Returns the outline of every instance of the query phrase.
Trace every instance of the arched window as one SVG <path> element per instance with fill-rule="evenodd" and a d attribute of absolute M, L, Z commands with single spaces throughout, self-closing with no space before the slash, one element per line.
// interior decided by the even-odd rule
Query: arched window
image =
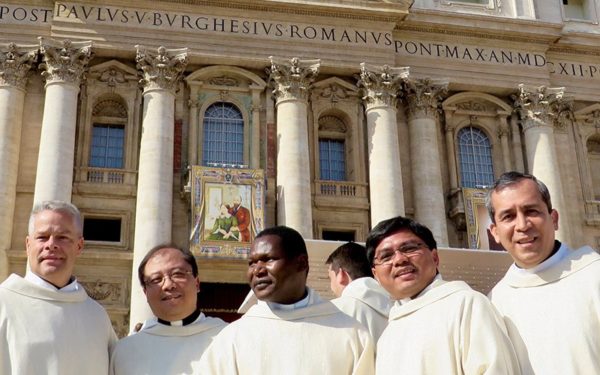
<path fill-rule="evenodd" d="M 346 171 L 346 146 L 345 142 L 346 136 L 346 126 L 342 120 L 335 116 L 324 116 L 319 119 L 319 161 L 320 179 L 324 180 L 343 181 L 347 180 Z"/>
<path fill-rule="evenodd" d="M 92 138 L 90 150 L 89 166 L 97 168 L 111 168 L 120 169 L 124 168 L 124 154 L 125 124 L 127 121 L 127 110 L 125 105 L 120 98 L 114 97 L 108 97 L 98 101 L 94 107 L 92 114 L 93 118 L 92 133 Z"/>
<path fill-rule="evenodd" d="M 209 163 L 226 164 L 244 164 L 244 158 L 243 153 L 244 147 L 244 124 L 241 111 L 232 103 L 224 102 L 218 102 L 208 107 L 204 115 L 203 128 L 203 150 L 202 165 L 208 165 Z"/>
<path fill-rule="evenodd" d="M 479 188 L 492 185 L 494 180 L 490 141 L 483 131 L 474 127 L 465 127 L 458 132 L 458 153 L 461 175 L 462 187 L 475 188 Z"/>

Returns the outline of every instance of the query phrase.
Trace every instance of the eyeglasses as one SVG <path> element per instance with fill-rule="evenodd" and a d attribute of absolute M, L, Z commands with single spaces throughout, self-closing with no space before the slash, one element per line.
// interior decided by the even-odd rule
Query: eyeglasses
<path fill-rule="evenodd" d="M 189 276 L 194 272 L 190 271 L 178 270 L 174 270 L 169 273 L 163 275 L 159 274 L 145 280 L 144 282 L 146 286 L 151 287 L 162 287 L 162 286 L 167 278 L 174 283 L 180 284 L 188 280 Z"/>
<path fill-rule="evenodd" d="M 384 250 L 380 252 L 379 256 L 375 257 L 373 264 L 375 266 L 386 265 L 390 265 L 393 263 L 396 253 L 399 253 L 408 258 L 416 257 L 421 254 L 421 250 L 428 249 L 427 245 L 423 243 L 408 243 L 403 245 L 396 249 L 392 249 Z"/>

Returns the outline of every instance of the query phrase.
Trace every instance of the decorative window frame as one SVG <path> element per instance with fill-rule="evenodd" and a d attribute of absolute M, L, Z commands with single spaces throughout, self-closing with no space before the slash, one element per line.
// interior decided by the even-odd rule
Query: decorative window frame
<path fill-rule="evenodd" d="M 598 13 L 597 8 L 596 1 L 592 0 L 584 0 L 584 12 L 588 13 L 591 18 L 571 18 L 567 16 L 566 11 L 564 5 L 561 0 L 557 0 L 559 3 L 561 13 L 561 17 L 564 22 L 575 23 L 591 24 L 598 25 Z"/>
<path fill-rule="evenodd" d="M 189 99 L 188 142 L 188 155 L 187 159 L 188 165 L 200 165 L 202 161 L 203 133 L 204 118 L 207 108 L 213 104 L 220 102 L 228 102 L 233 104 L 240 110 L 244 123 L 244 161 L 243 166 L 253 168 L 259 168 L 260 152 L 260 127 L 261 121 L 260 114 L 264 91 L 267 85 L 265 81 L 257 75 L 249 71 L 236 67 L 218 65 L 203 68 L 192 73 L 185 79 L 189 87 L 190 93 Z"/>
<path fill-rule="evenodd" d="M 480 3 L 473 3 L 465 1 L 457 0 L 440 0 L 440 5 L 443 7 L 451 7 L 457 10 L 474 10 L 488 12 L 492 11 L 499 12 L 501 11 L 502 4 L 502 0 L 486 0 Z"/>
<path fill-rule="evenodd" d="M 105 241 L 92 241 L 84 239 L 86 247 L 92 250 L 100 250 L 104 251 L 115 250 L 124 251 L 129 249 L 131 236 L 130 233 L 132 222 L 132 213 L 127 211 L 119 210 L 99 210 L 82 208 L 81 213 L 83 221 L 87 218 L 104 219 L 120 219 L 121 221 L 120 235 L 121 239 L 119 242 Z"/>

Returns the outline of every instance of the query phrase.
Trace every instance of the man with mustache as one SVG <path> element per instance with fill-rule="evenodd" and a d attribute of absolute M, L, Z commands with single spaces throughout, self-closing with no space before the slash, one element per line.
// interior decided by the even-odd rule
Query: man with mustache
<path fill-rule="evenodd" d="M 517 172 L 507 172 L 497 180 L 488 194 L 486 205 L 492 221 L 490 228 L 497 242 L 501 243 L 515 261 L 502 280 L 495 286 L 490 294 L 491 300 L 505 319 L 509 334 L 514 345 L 524 374 L 600 374 L 600 255 L 587 245 L 575 251 L 555 239 L 555 232 L 558 228 L 558 212 L 552 208 L 550 194 L 546 186 L 534 176 Z"/>
<path fill-rule="evenodd" d="M 242 318 L 223 329 L 203 356 L 200 373 L 213 374 L 318 374 L 322 375 L 373 374 L 373 343 L 368 331 L 356 321 L 338 310 L 331 302 L 321 299 L 316 292 L 306 286 L 309 267 L 307 250 L 304 240 L 298 232 L 285 226 L 266 228 L 256 236 L 249 255 L 247 276 L 254 295 L 258 300 Z"/>
<path fill-rule="evenodd" d="M 414 375 L 513 374 L 520 373 L 515 353 L 500 316 L 485 296 L 473 290 L 463 281 L 444 281 L 438 271 L 439 261 L 436 242 L 430 230 L 409 218 L 397 217 L 380 222 L 372 229 L 366 241 L 367 253 L 375 277 L 395 301 L 390 311 L 388 324 L 377 344 L 376 374 L 381 375 L 403 373 Z"/>
<path fill-rule="evenodd" d="M 104 308 L 88 296 L 82 285 L 78 283 L 73 274 L 76 258 L 82 253 L 84 244 L 82 219 L 79 210 L 72 204 L 60 201 L 45 201 L 34 205 L 29 220 L 28 236 L 26 237 L 27 269 L 25 278 L 12 273 L 0 286 L 0 374 L 30 375 L 39 374 L 66 375 L 93 374 L 104 375 L 108 373 L 110 351 L 116 340 L 116 336 Z"/>
<path fill-rule="evenodd" d="M 185 374 L 198 373 L 197 367 L 202 354 L 212 340 L 227 324 L 220 319 L 208 317 L 201 313 L 197 305 L 200 286 L 198 275 L 198 267 L 194 256 L 189 250 L 179 248 L 173 245 L 163 244 L 155 247 L 148 252 L 141 262 L 138 269 L 138 277 L 149 304 L 155 316 L 145 322 L 140 331 L 119 341 L 116 346 L 111 357 L 111 375 L 162 374 Z"/>

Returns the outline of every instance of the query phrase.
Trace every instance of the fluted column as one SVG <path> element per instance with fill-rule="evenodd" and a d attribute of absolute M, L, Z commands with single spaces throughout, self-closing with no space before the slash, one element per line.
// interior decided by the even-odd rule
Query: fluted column
<path fill-rule="evenodd" d="M 197 95 L 197 87 L 192 87 L 190 98 L 188 102 L 189 110 L 189 121 L 188 154 L 188 165 L 199 165 L 198 156 L 198 130 L 199 126 L 198 121 L 198 100 L 196 99 Z"/>
<path fill-rule="evenodd" d="M 439 153 L 437 120 L 442 97 L 447 93 L 447 82 L 435 82 L 429 79 L 411 79 L 406 82 L 406 94 L 408 105 L 408 119 L 410 138 L 411 163 L 413 182 L 413 193 L 415 204 L 415 219 L 430 228 L 440 246 L 448 246 L 448 237 L 446 221 L 445 197 L 443 189 Z"/>
<path fill-rule="evenodd" d="M 500 124 L 498 130 L 498 136 L 500 140 L 503 159 L 504 170 L 509 171 L 513 169 L 510 159 L 510 151 L 508 143 L 509 128 L 506 117 L 502 116 L 499 119 Z"/>
<path fill-rule="evenodd" d="M 523 150 L 521 140 L 521 133 L 518 124 L 518 114 L 513 112 L 510 119 L 510 124 L 512 132 L 513 140 L 512 147 L 513 145 L 513 152 L 515 159 L 515 169 L 521 172 L 525 171 L 524 163 L 523 158 Z"/>
<path fill-rule="evenodd" d="M 40 51 L 43 57 L 42 74 L 46 81 L 45 86 L 46 90 L 35 186 L 34 202 L 55 199 L 71 202 L 73 177 L 74 153 L 78 96 L 81 82 L 85 70 L 92 55 L 91 49 L 92 45 L 91 41 L 72 42 L 68 40 L 61 41 L 47 40 L 40 38 Z"/>
<path fill-rule="evenodd" d="M 142 124 L 143 128 L 140 146 L 136 208 L 135 232 L 132 277 L 130 327 L 152 316 L 137 278 L 137 269 L 145 254 L 154 246 L 171 241 L 172 217 L 173 181 L 174 122 L 175 92 L 187 62 L 187 49 L 168 50 L 161 46 L 156 53 L 148 51 L 143 46 L 136 46 L 137 50 L 136 61 L 142 77 L 140 81 L 143 87 L 143 115 Z"/>
<path fill-rule="evenodd" d="M 309 86 L 319 72 L 320 60 L 301 60 L 295 57 L 290 60 L 278 59 L 270 56 L 271 67 L 269 72 L 275 86 L 273 93 L 276 99 L 277 124 L 277 220 L 279 225 L 285 225 L 293 228 L 300 232 L 304 238 L 313 238 L 312 221 L 312 208 L 308 135 L 307 103 Z"/>
<path fill-rule="evenodd" d="M 558 239 L 568 243 L 570 239 L 568 227 L 567 212 L 561 179 L 560 170 L 557 158 L 554 137 L 554 124 L 558 108 L 563 100 L 564 88 L 528 87 L 521 83 L 515 102 L 515 106 L 521 117 L 525 141 L 525 147 L 529 172 L 545 183 L 550 192 L 553 206 L 563 218 L 559 223 L 559 228 L 556 234 Z"/>
<path fill-rule="evenodd" d="M 381 221 L 400 215 L 405 215 L 404 198 L 397 126 L 397 97 L 403 80 L 407 78 L 409 73 L 406 67 L 373 66 L 365 63 L 361 63 L 361 71 L 358 86 L 363 88 L 363 100 L 367 122 L 367 134 L 369 173 L 369 184 L 372 227 Z"/>
<path fill-rule="evenodd" d="M 8 275 L 8 262 L 7 251 L 10 247 L 11 243 L 15 203 L 22 121 L 27 76 L 37 52 L 37 46 L 29 46 L 17 47 L 13 42 L 5 48 L 0 48 L 0 230 L 1 234 L 0 239 L 0 280 L 4 280 Z"/>

